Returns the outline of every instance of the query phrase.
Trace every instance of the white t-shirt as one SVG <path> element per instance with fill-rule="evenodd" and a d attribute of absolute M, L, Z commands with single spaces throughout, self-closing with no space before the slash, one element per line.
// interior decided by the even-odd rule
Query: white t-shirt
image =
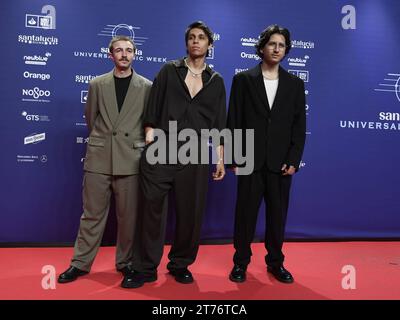
<path fill-rule="evenodd" d="M 266 91 L 267 96 L 270 109 L 272 108 L 276 94 L 278 86 L 279 79 L 277 79 L 271 80 L 264 77 L 264 84 Z"/>

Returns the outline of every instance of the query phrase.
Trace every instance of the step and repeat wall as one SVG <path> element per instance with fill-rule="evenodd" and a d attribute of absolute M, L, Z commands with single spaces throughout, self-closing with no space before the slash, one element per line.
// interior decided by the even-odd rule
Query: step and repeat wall
<path fill-rule="evenodd" d="M 374 1 L 353 0 L 299 1 L 282 0 L 278 1 L 185 1 L 181 0 L 165 1 L 58 1 L 17 0 L 0 2 L 0 21 L 2 38 L 1 71 L 1 162 L 0 243 L 72 243 L 75 239 L 82 210 L 82 186 L 83 164 L 88 133 L 83 115 L 89 80 L 112 69 L 113 63 L 108 57 L 108 43 L 113 35 L 131 35 L 135 40 L 137 48 L 134 69 L 152 81 L 164 62 L 185 56 L 184 30 L 192 21 L 201 20 L 207 23 L 215 33 L 215 44 L 206 62 L 224 77 L 228 97 L 233 75 L 260 63 L 253 47 L 265 26 L 277 23 L 291 30 L 293 48 L 281 65 L 304 80 L 307 100 L 307 139 L 300 172 L 294 176 L 286 234 L 287 239 L 372 238 L 400 238 L 400 197 L 399 193 L 400 163 L 400 43 L 399 32 L 400 2 L 396 0 Z M 202 240 L 232 239 L 237 178 L 230 172 L 223 182 L 211 181 L 202 231 Z M 265 205 L 260 210 L 256 237 L 263 238 Z M 105 235 L 107 241 L 113 242 L 116 234 L 113 230 Z M 170 222 L 167 233 L 169 238 L 174 222 Z"/>

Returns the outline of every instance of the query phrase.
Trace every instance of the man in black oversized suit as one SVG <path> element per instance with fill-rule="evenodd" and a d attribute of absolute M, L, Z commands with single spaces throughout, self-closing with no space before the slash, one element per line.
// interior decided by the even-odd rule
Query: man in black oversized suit
<path fill-rule="evenodd" d="M 268 271 L 278 280 L 285 283 L 293 283 L 293 277 L 283 266 L 284 256 L 282 251 L 292 175 L 299 169 L 305 142 L 306 121 L 304 84 L 302 80 L 283 69 L 279 64 L 289 51 L 291 47 L 290 34 L 288 30 L 277 25 L 271 25 L 262 32 L 256 47 L 257 53 L 263 61 L 255 67 L 234 76 L 232 84 L 229 107 L 227 127 L 231 129 L 254 129 L 254 171 L 248 175 L 240 175 L 240 167 L 234 168 L 238 174 L 238 183 L 234 233 L 234 241 L 235 253 L 233 258 L 234 266 L 229 277 L 231 281 L 242 282 L 246 280 L 246 270 L 252 254 L 251 245 L 254 236 L 259 208 L 263 197 L 266 204 L 266 221 L 265 244 L 268 253 L 265 257 Z"/>

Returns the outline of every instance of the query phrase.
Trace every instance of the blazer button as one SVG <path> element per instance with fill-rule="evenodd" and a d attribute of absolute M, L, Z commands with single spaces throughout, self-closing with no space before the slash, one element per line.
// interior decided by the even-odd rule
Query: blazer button
<path fill-rule="evenodd" d="M 125 136 L 128 137 L 129 135 L 129 133 L 125 133 Z"/>
<path fill-rule="evenodd" d="M 117 132 L 114 131 L 113 134 L 115 137 L 117 134 Z"/>

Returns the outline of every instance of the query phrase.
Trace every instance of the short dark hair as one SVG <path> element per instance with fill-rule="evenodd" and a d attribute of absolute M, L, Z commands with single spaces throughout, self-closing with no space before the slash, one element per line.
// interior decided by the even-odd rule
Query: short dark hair
<path fill-rule="evenodd" d="M 132 38 L 131 37 L 122 35 L 117 35 L 119 36 L 114 36 L 111 40 L 109 44 L 109 52 L 112 53 L 113 51 L 113 46 L 115 42 L 120 41 L 130 41 L 128 42 L 132 43 L 134 52 L 136 51 L 136 46 Z"/>
<path fill-rule="evenodd" d="M 204 22 L 200 21 L 196 21 L 196 22 L 191 23 L 187 28 L 185 32 L 185 44 L 187 45 L 188 40 L 190 31 L 195 28 L 198 28 L 204 31 L 204 32 L 208 38 L 209 42 L 209 44 L 213 44 L 214 39 L 213 38 L 213 33 L 211 30 Z"/>
<path fill-rule="evenodd" d="M 291 46 L 290 34 L 289 30 L 276 24 L 269 26 L 260 33 L 259 39 L 255 46 L 257 55 L 261 58 L 263 58 L 263 55 L 260 50 L 262 50 L 273 34 L 281 34 L 285 39 L 285 43 L 286 47 L 285 51 L 285 55 L 289 53 Z"/>

